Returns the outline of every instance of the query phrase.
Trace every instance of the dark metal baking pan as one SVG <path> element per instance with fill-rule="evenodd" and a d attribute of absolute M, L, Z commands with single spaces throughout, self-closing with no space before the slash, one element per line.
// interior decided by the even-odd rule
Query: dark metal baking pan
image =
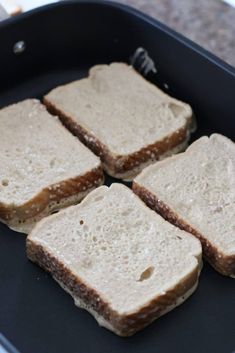
<path fill-rule="evenodd" d="M 130 57 L 139 46 L 145 48 L 156 64 L 157 74 L 150 73 L 147 78 L 172 95 L 191 104 L 197 117 L 198 129 L 193 138 L 216 131 L 235 139 L 235 70 L 231 67 L 188 40 L 156 21 L 131 8 L 115 3 L 99 1 L 68 1 L 44 7 L 5 21 L 0 24 L 0 107 L 30 97 L 40 97 L 55 86 L 84 76 L 90 66 L 99 63 L 108 63 L 114 61 L 129 62 Z M 204 265 L 197 291 L 184 304 L 156 321 L 141 332 L 128 339 L 117 337 L 112 333 L 98 326 L 94 319 L 86 312 L 75 307 L 70 296 L 59 287 L 52 278 L 35 265 L 28 261 L 25 254 L 25 237 L 15 233 L 1 223 L 0 228 L 0 330 L 23 353 L 132 353 L 148 352 L 169 353 L 173 352 L 188 353 L 232 353 L 235 349 L 235 280 L 220 275 L 208 265 Z M 112 178 L 107 178 L 107 183 L 113 182 Z"/>

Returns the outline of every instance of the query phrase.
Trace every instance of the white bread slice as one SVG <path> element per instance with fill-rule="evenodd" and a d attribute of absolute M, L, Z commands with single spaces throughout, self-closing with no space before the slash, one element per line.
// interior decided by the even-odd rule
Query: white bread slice
<path fill-rule="evenodd" d="M 90 191 L 103 182 L 103 175 L 100 160 L 79 141 L 67 131 L 57 118 L 49 114 L 45 108 L 38 100 L 29 99 L 0 110 L 0 131 L 2 131 L 0 139 L 0 157 L 1 161 L 0 176 L 0 220 L 15 230 L 27 233 L 37 220 L 61 208 L 78 202 Z"/>
<path fill-rule="evenodd" d="M 44 102 L 51 113 L 57 114 L 65 125 L 95 153 L 100 156 L 106 172 L 114 177 L 124 179 L 131 179 L 147 165 L 166 156 L 180 151 L 186 148 L 190 133 L 190 128 L 192 121 L 192 111 L 190 106 L 171 97 L 146 80 L 131 67 L 123 63 L 113 63 L 109 65 L 99 65 L 91 68 L 88 78 L 82 79 L 54 89 L 44 97 Z"/>
<path fill-rule="evenodd" d="M 204 254 L 208 261 L 222 274 L 231 276 L 235 276 L 235 144 L 227 138 L 218 134 L 213 134 L 209 138 L 205 136 L 199 139 L 190 146 L 186 152 L 170 158 L 147 168 L 134 180 L 133 187 L 134 192 L 140 196 L 149 206 L 157 211 L 165 218 L 174 224 L 198 237 L 202 243 Z"/>
<path fill-rule="evenodd" d="M 95 317 L 99 324 L 123 336 L 131 335 L 144 327 L 155 319 L 184 301 L 196 288 L 201 266 L 201 244 L 196 238 L 172 225 L 147 207 L 130 189 L 120 184 L 112 184 L 111 187 L 102 186 L 93 191 L 78 205 L 70 207 L 39 222 L 27 238 L 27 254 L 29 258 L 51 273 L 61 286 L 73 296 L 76 305 L 86 309 Z"/>

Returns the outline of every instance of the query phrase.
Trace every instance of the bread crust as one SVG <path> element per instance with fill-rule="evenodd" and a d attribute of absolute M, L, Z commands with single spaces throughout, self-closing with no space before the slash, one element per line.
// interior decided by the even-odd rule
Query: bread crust
<path fill-rule="evenodd" d="M 222 252 L 217 248 L 201 233 L 196 229 L 191 226 L 169 207 L 155 195 L 141 185 L 140 186 L 135 180 L 132 185 L 132 189 L 145 203 L 147 205 L 158 213 L 169 222 L 190 233 L 197 237 L 201 242 L 204 256 L 209 263 L 219 272 L 224 275 L 235 277 L 235 254 L 228 256 Z"/>
<path fill-rule="evenodd" d="M 138 311 L 121 315 L 110 307 L 108 303 L 104 301 L 97 291 L 92 288 L 76 275 L 60 261 L 56 258 L 44 247 L 39 244 L 35 241 L 31 240 L 29 235 L 26 243 L 27 251 L 27 255 L 30 260 L 36 263 L 51 274 L 75 299 L 78 298 L 83 302 L 83 307 L 86 306 L 90 308 L 90 312 L 101 316 L 109 325 L 104 325 L 120 336 L 130 336 L 142 329 L 154 320 L 184 301 L 196 288 L 201 267 L 201 263 L 199 262 L 197 267 L 173 288 L 159 295 L 142 307 L 140 307 Z"/>
<path fill-rule="evenodd" d="M 76 122 L 72 117 L 67 115 L 66 113 L 59 109 L 49 100 L 47 96 L 44 95 L 43 102 L 51 114 L 59 116 L 62 123 L 89 148 L 97 155 L 99 156 L 103 164 L 104 170 L 110 175 L 117 178 L 126 179 L 124 178 L 132 179 L 136 175 L 132 175 L 131 171 L 136 168 L 149 161 L 156 161 L 160 159 L 162 155 L 180 145 L 187 142 L 189 138 L 192 121 L 192 117 L 187 119 L 186 125 L 173 133 L 174 134 L 169 135 L 163 139 L 147 146 L 134 153 L 124 156 L 120 155 L 116 155 L 109 150 L 98 138 Z"/>
<path fill-rule="evenodd" d="M 91 188 L 97 187 L 103 184 L 104 179 L 102 167 L 99 166 L 78 177 L 68 179 L 51 185 L 47 187 L 42 190 L 36 195 L 25 203 L 21 205 L 8 205 L 0 203 L 0 220 L 9 225 L 12 223 L 17 224 L 17 222 L 21 224 L 31 219 L 35 218 L 40 219 L 40 215 L 45 216 L 45 209 L 48 209 L 48 215 L 52 212 L 61 208 L 60 202 L 67 199 L 73 195 L 77 195 L 78 196 L 86 191 L 88 192 Z M 15 230 L 18 226 L 14 226 Z"/>

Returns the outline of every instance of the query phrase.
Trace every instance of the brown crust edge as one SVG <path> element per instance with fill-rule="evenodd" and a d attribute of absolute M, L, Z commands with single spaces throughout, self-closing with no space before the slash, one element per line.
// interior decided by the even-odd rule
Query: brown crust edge
<path fill-rule="evenodd" d="M 72 296 L 80 298 L 84 303 L 88 305 L 97 313 L 112 325 L 114 332 L 121 336 L 130 336 L 142 329 L 146 326 L 169 310 L 170 310 L 172 306 L 177 305 L 177 300 L 182 297 L 182 303 L 185 299 L 184 294 L 187 298 L 187 292 L 194 287 L 196 288 L 200 271 L 200 264 L 179 283 L 173 288 L 169 290 L 164 294 L 158 296 L 148 303 L 137 312 L 125 315 L 120 315 L 115 311 L 110 308 L 109 304 L 102 299 L 98 292 L 91 288 L 85 283 L 68 268 L 41 245 L 31 240 L 29 235 L 26 242 L 27 255 L 29 259 L 37 264 L 52 275 L 58 281 L 68 288 Z"/>
<path fill-rule="evenodd" d="M 219 251 L 206 237 L 197 230 L 189 225 L 186 221 L 182 219 L 171 209 L 162 201 L 155 195 L 145 188 L 134 181 L 132 185 L 132 189 L 136 195 L 138 195 L 145 203 L 145 204 L 158 213 L 165 219 L 171 223 L 175 225 L 181 229 L 186 231 L 192 234 L 198 238 L 202 244 L 203 254 L 207 261 L 221 274 L 233 277 L 235 276 L 235 255 L 228 256 Z"/>
<path fill-rule="evenodd" d="M 92 134 L 77 123 L 74 119 L 58 108 L 44 95 L 43 102 L 47 109 L 51 114 L 59 116 L 62 123 L 90 149 L 101 158 L 105 171 L 110 175 L 114 177 L 120 178 L 120 174 L 130 171 L 134 168 L 148 161 L 157 161 L 161 155 L 188 140 L 190 132 L 190 128 L 192 121 L 192 117 L 189 117 L 185 126 L 176 131 L 162 140 L 147 146 L 134 153 L 127 155 L 128 156 L 115 155 L 99 140 Z"/>
<path fill-rule="evenodd" d="M 35 196 L 31 199 L 22 205 L 18 206 L 10 205 L 6 205 L 0 202 L 0 218 L 7 224 L 13 219 L 18 219 L 20 223 L 37 216 L 45 210 L 51 204 L 58 203 L 58 209 L 59 207 L 59 202 L 66 198 L 70 196 L 76 195 L 80 193 L 103 184 L 104 179 L 102 167 L 98 166 L 82 175 L 59 182 L 51 185 L 45 188 L 41 191 Z"/>

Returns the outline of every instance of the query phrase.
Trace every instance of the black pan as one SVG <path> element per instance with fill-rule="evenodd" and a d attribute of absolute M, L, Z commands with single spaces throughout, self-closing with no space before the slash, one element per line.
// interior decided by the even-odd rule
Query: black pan
<path fill-rule="evenodd" d="M 85 76 L 89 67 L 95 64 L 116 61 L 127 61 L 139 46 L 145 48 L 156 65 L 157 73 L 150 73 L 147 78 L 172 95 L 191 104 L 198 119 L 198 129 L 193 138 L 197 138 L 202 135 L 218 132 L 235 139 L 235 70 L 231 67 L 188 40 L 156 21 L 131 8 L 115 3 L 99 1 L 68 1 L 44 7 L 8 20 L 0 24 L 0 107 L 30 97 L 40 97 L 57 85 Z M 35 265 L 28 261 L 25 254 L 25 237 L 10 230 L 1 223 L 0 228 L 0 330 L 23 353 L 132 353 L 148 352 L 169 353 L 232 353 L 235 349 L 235 280 L 220 275 L 208 265 L 204 265 L 198 288 L 194 295 L 181 306 L 159 319 L 141 332 L 128 339 L 120 338 L 98 326 L 94 319 L 86 312 L 75 307 L 70 296 L 59 287 L 52 278 Z M 115 179 L 107 178 L 109 185 Z"/>

